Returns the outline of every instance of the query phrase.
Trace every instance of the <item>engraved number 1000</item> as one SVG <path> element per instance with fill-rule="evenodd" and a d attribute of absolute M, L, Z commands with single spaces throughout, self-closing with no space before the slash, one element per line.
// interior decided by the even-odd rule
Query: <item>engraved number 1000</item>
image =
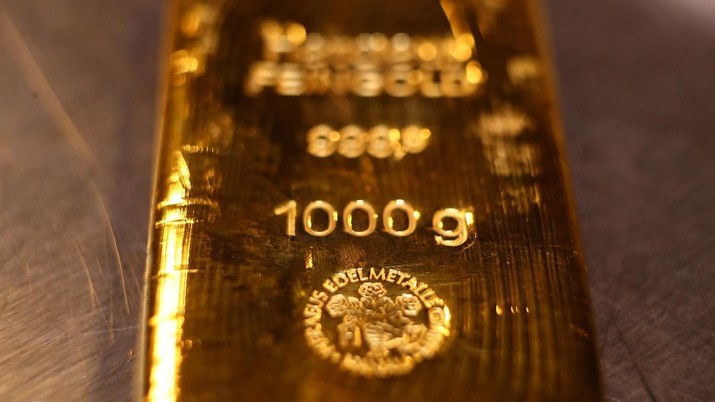
<path fill-rule="evenodd" d="M 437 244 L 452 247 L 459 246 L 465 243 L 468 237 L 469 226 L 473 223 L 473 213 L 454 208 L 445 208 L 434 213 L 432 221 L 433 229 L 436 233 L 434 239 Z M 399 199 L 390 201 L 384 208 L 382 212 L 382 224 L 384 232 L 397 237 L 404 237 L 413 234 L 417 228 L 417 222 L 420 217 L 420 213 L 408 203 Z M 374 207 L 369 203 L 363 200 L 356 200 L 348 203 L 342 211 L 342 221 L 344 231 L 352 236 L 361 237 L 369 236 L 377 229 L 378 221 L 378 215 Z M 338 213 L 332 205 L 327 202 L 318 200 L 311 202 L 304 208 L 302 218 L 304 232 L 317 237 L 324 237 L 333 233 L 337 226 L 338 220 Z M 275 215 L 286 215 L 286 235 L 291 236 L 296 236 L 297 206 L 296 201 L 290 200 L 276 207 L 274 211 Z M 367 218 L 365 227 L 359 229 L 354 226 L 354 214 L 360 210 Z M 327 223 L 320 229 L 314 224 L 315 214 L 320 211 L 327 215 Z M 397 228 L 394 216 L 399 211 L 406 217 L 406 223 L 402 223 L 401 228 Z"/>

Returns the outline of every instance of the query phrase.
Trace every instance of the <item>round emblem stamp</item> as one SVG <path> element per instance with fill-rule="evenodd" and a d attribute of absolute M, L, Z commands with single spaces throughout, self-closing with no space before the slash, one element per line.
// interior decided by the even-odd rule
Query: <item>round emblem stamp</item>
<path fill-rule="evenodd" d="M 313 291 L 303 311 L 306 340 L 309 346 L 320 358 L 331 361 L 342 369 L 359 376 L 382 378 L 407 374 L 421 361 L 431 358 L 443 348 L 449 335 L 450 317 L 449 309 L 428 284 L 411 275 L 394 269 L 376 268 L 353 268 L 335 274 L 323 282 L 322 289 Z"/>

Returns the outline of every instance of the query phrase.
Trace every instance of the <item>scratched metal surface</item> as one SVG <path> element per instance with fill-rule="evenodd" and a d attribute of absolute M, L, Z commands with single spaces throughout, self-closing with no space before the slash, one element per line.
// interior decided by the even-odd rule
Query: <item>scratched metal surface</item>
<path fill-rule="evenodd" d="M 0 0 L 0 312 L 0 401 L 73 400 L 124 401 L 136 396 L 137 353 L 152 170 L 154 113 L 162 2 L 157 0 L 126 0 L 122 2 L 66 0 Z M 704 0 L 673 1 L 553 0 L 549 3 L 572 173 L 599 336 L 607 400 L 715 400 L 715 298 L 715 165 L 713 161 L 715 118 L 715 6 Z"/>

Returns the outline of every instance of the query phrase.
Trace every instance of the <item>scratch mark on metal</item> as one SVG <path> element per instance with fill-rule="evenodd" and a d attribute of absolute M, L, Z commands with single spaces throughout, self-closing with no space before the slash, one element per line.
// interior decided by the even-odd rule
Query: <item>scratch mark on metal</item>
<path fill-rule="evenodd" d="M 652 388 L 649 382 L 640 367 L 632 352 L 630 347 L 621 329 L 619 324 L 616 322 L 614 325 L 616 331 L 627 353 L 630 360 L 634 367 L 639 379 L 644 386 L 644 390 L 651 401 L 656 402 L 658 401 Z"/>
<path fill-rule="evenodd" d="M 99 201 L 105 222 L 109 229 L 109 233 L 113 248 L 113 252 L 120 274 L 120 278 L 124 301 L 125 309 L 127 313 L 131 313 L 128 297 L 124 269 L 113 224 L 104 200 L 93 178 L 90 177 L 90 183 Z"/>
<path fill-rule="evenodd" d="M 114 343 L 114 293 L 110 291 L 110 298 L 109 296 L 110 305 L 109 312 L 110 316 L 109 321 L 109 330 L 108 332 L 110 336 L 110 343 Z"/>
<path fill-rule="evenodd" d="M 88 168 L 96 165 L 93 155 L 85 139 L 63 106 L 38 63 L 5 8 L 0 4 L 0 41 L 8 49 L 11 56 L 20 68 L 19 69 L 28 85 L 41 94 L 38 98 L 43 107 L 58 127 L 69 143 L 80 156 Z"/>
<path fill-rule="evenodd" d="M 141 294 L 142 289 L 134 269 L 131 268 L 132 265 L 137 266 L 139 266 L 141 263 L 137 260 L 135 255 L 135 260 L 134 258 L 135 263 L 130 262 L 130 269 L 128 270 L 132 277 L 133 281 L 136 291 L 140 292 Z"/>
<path fill-rule="evenodd" d="M 48 335 L 37 337 L 32 340 L 34 341 L 51 341 L 65 339 L 75 339 L 81 337 L 85 337 L 105 334 L 111 331 L 107 330 L 100 330 L 96 331 L 90 331 L 82 332 L 74 334 L 65 334 L 48 336 Z M 120 327 L 113 330 L 118 332 L 127 331 L 137 330 L 142 327 L 137 325 L 131 325 L 133 326 Z"/>
<path fill-rule="evenodd" d="M 0 42 L 9 49 L 9 53 L 20 68 L 21 73 L 29 86 L 42 94 L 39 99 L 44 109 L 59 128 L 62 134 L 78 155 L 89 172 L 90 183 L 99 201 L 106 223 L 109 227 L 112 244 L 120 273 L 120 277 L 124 298 L 124 303 L 127 313 L 131 313 L 126 286 L 124 268 L 120 256 L 114 228 L 104 200 L 95 182 L 91 172 L 97 165 L 93 154 L 84 137 L 77 127 L 57 96 L 44 73 L 5 8 L 0 5 Z"/>
<path fill-rule="evenodd" d="M 670 390 L 685 397 L 690 400 L 701 402 L 704 402 L 704 400 L 696 397 L 681 390 L 670 387 L 669 388 Z"/>
<path fill-rule="evenodd" d="M 617 313 L 619 313 L 618 304 L 621 294 L 623 281 L 622 280 L 626 272 L 626 266 L 628 257 L 628 253 L 631 248 L 631 244 L 633 237 L 633 233 L 635 229 L 635 224 L 632 220 L 626 228 L 626 238 L 622 253 L 619 267 L 616 275 L 615 284 L 616 287 L 614 296 L 607 298 L 612 301 L 613 306 L 612 306 L 606 323 L 602 330 L 601 329 L 603 335 L 602 348 L 603 352 L 609 345 L 608 341 L 610 333 L 610 329 L 614 326 L 618 326 L 617 319 Z"/>
<path fill-rule="evenodd" d="M 96 266 L 105 285 L 105 286 L 109 286 L 105 274 L 103 270 L 101 261 L 99 256 L 96 256 L 95 259 Z M 108 258 L 106 255 L 106 243 L 104 244 L 105 254 L 105 262 L 106 260 L 107 262 Z"/>
<path fill-rule="evenodd" d="M 90 300 L 93 308 L 96 309 L 98 304 L 98 300 L 95 289 L 94 284 L 92 279 L 85 259 L 82 253 L 76 240 L 73 242 L 81 263 L 83 267 L 86 278 L 88 283 L 88 287 L 90 296 Z"/>
<path fill-rule="evenodd" d="M 99 310 L 105 325 L 105 327 L 109 328 L 109 323 L 105 314 L 101 306 L 98 308 L 98 304 L 101 304 L 98 298 L 94 284 L 93 280 L 92 280 L 88 265 L 84 256 L 80 249 L 77 241 L 75 240 L 74 244 L 84 269 L 85 274 L 88 282 L 91 300 L 94 308 Z"/>
<path fill-rule="evenodd" d="M 32 283 L 32 278 L 30 268 L 30 266 L 28 262 L 25 262 L 25 270 L 27 275 L 28 281 L 28 285 L 30 289 L 30 292 L 34 292 L 33 286 Z"/>
<path fill-rule="evenodd" d="M 6 10 L 0 4 L 0 42 L 9 49 L 11 54 L 18 65 L 28 85 L 42 94 L 39 98 L 42 105 L 51 118 L 60 129 L 61 133 L 79 156 L 88 171 L 91 185 L 98 199 L 107 225 L 110 231 L 110 236 L 119 270 L 126 312 L 131 313 L 126 286 L 124 268 L 121 260 L 114 228 L 104 200 L 91 173 L 97 165 L 93 154 L 84 137 L 77 127 L 57 96 L 44 73 Z"/>

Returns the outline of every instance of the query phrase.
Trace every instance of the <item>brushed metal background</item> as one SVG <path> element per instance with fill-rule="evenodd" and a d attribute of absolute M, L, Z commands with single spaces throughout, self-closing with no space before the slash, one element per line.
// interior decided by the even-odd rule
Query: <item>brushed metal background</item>
<path fill-rule="evenodd" d="M 0 361 L 0 401 L 127 400 L 136 395 L 137 353 L 153 160 L 155 108 L 163 2 L 156 0 L 93 1 L 69 0 L 0 0 Z M 715 340 L 715 164 L 715 8 L 706 6 L 696 13 L 674 1 L 556 0 L 548 1 L 573 180 L 597 324 L 607 400 L 622 401 L 661 400 L 666 401 L 715 400 Z"/>

